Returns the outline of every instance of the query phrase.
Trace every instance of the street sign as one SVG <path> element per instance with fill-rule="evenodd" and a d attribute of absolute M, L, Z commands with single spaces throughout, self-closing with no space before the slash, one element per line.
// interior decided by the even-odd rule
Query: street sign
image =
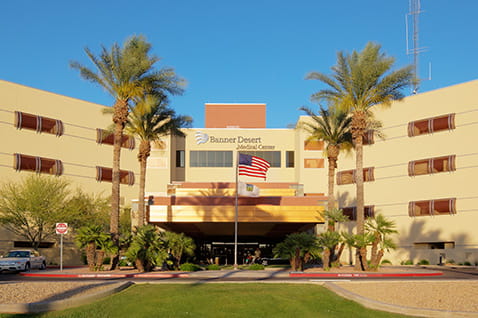
<path fill-rule="evenodd" d="M 68 224 L 66 223 L 56 223 L 56 234 L 67 234 L 68 232 Z"/>

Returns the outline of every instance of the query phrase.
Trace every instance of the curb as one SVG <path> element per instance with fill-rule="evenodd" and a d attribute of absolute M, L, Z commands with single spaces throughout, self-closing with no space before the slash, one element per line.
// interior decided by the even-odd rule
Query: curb
<path fill-rule="evenodd" d="M 324 282 L 323 286 L 338 295 L 361 304 L 365 307 L 376 310 L 408 315 L 422 317 L 435 317 L 439 318 L 452 317 L 466 318 L 477 317 L 477 313 L 475 312 L 447 311 L 431 309 L 424 309 L 411 307 L 407 307 L 389 304 L 367 298 L 364 297 L 349 291 L 332 283 Z"/>
<path fill-rule="evenodd" d="M 291 272 L 288 277 L 298 277 L 307 278 L 324 277 L 347 278 L 359 278 L 382 277 L 421 277 L 440 276 L 444 274 L 441 272 L 437 272 L 419 273 L 415 272 L 411 273 L 319 273 Z"/>
<path fill-rule="evenodd" d="M 120 283 L 115 283 L 111 284 L 111 287 L 98 292 L 76 297 L 53 301 L 46 301 L 31 303 L 9 304 L 0 304 L 0 313 L 11 314 L 17 314 L 40 313 L 50 311 L 56 311 L 71 308 L 90 303 L 100 298 L 106 297 L 125 289 L 133 284 L 132 282 L 124 282 Z"/>
<path fill-rule="evenodd" d="M 33 273 L 19 273 L 20 276 L 31 277 L 41 277 L 64 278 L 188 278 L 189 274 L 182 273 L 166 274 L 163 273 L 159 274 L 149 273 L 127 274 L 57 274 L 51 273 L 53 274 Z"/>

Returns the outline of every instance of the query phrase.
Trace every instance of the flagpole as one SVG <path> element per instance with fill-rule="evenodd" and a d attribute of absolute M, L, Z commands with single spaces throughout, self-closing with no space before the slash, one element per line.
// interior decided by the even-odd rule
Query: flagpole
<path fill-rule="evenodd" d="M 236 178 L 235 182 L 236 186 L 235 197 L 235 212 L 234 231 L 234 269 L 237 270 L 238 266 L 237 260 L 238 252 L 238 200 L 238 176 L 239 156 L 239 152 L 237 152 L 236 161 L 236 173 L 235 178 Z"/>

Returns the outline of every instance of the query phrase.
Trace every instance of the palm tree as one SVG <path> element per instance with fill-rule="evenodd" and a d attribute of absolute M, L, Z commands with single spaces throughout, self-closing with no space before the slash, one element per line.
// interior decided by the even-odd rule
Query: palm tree
<path fill-rule="evenodd" d="M 85 248 L 86 258 L 88 266 L 90 271 L 94 271 L 97 267 L 97 247 L 100 246 L 100 247 L 104 246 L 107 241 L 110 240 L 110 236 L 103 232 L 103 227 L 100 225 L 88 225 L 80 228 L 75 238 L 77 245 L 81 248 Z M 101 262 L 102 265 L 102 259 Z"/>
<path fill-rule="evenodd" d="M 327 220 L 328 228 L 327 232 L 336 232 L 336 223 L 342 222 L 346 222 L 348 220 L 348 216 L 344 215 L 342 209 L 334 208 L 331 210 L 325 210 L 324 213 L 326 220 Z M 331 247 L 329 253 L 330 251 L 330 266 L 340 266 L 340 258 L 343 251 L 345 245 L 342 241 L 337 253 L 336 251 L 337 245 Z M 338 240 L 341 241 L 343 240 Z"/>
<path fill-rule="evenodd" d="M 275 257 L 279 257 L 288 258 L 290 262 L 292 271 L 303 271 L 304 265 L 308 259 L 319 256 L 320 251 L 320 247 L 318 243 L 317 239 L 314 235 L 304 232 L 299 233 L 294 233 L 287 235 L 284 241 L 277 244 L 273 250 Z"/>
<path fill-rule="evenodd" d="M 337 53 L 337 64 L 331 68 L 334 73 L 330 76 L 317 72 L 310 73 L 306 78 L 318 80 L 326 84 L 329 88 L 323 89 L 312 95 L 312 99 L 318 101 L 325 101 L 351 113 L 352 118 L 351 129 L 356 155 L 356 190 L 357 212 L 357 234 L 364 234 L 364 202 L 363 169 L 363 137 L 373 121 L 372 107 L 376 105 L 390 106 L 393 100 L 401 100 L 404 96 L 402 92 L 403 88 L 413 83 L 414 79 L 413 67 L 409 66 L 401 68 L 395 71 L 391 71 L 395 61 L 394 57 L 389 57 L 382 53 L 380 44 L 368 43 L 364 49 L 360 52 L 353 51 L 352 54 Z M 364 268 L 364 264 L 357 264 L 364 257 L 359 257 L 360 253 L 367 253 L 363 250 L 356 253 L 356 269 Z"/>
<path fill-rule="evenodd" d="M 342 232 L 343 242 L 350 248 L 354 248 L 360 252 L 366 250 L 367 246 L 371 245 L 375 239 L 371 233 L 355 234 L 344 232 Z M 359 264 L 360 270 L 364 271 L 368 271 L 369 269 L 368 263 L 366 257 L 366 253 L 359 253 L 355 256 L 359 258 L 355 265 Z"/>
<path fill-rule="evenodd" d="M 154 69 L 155 63 L 159 61 L 158 57 L 150 55 L 151 44 L 147 42 L 143 36 L 134 36 L 126 40 L 122 48 L 115 42 L 109 51 L 104 45 L 98 57 L 85 47 L 86 54 L 97 69 L 92 70 L 76 61 L 69 63 L 72 68 L 79 70 L 81 77 L 98 85 L 105 89 L 115 100 L 113 108 L 114 137 L 112 175 L 112 186 L 110 228 L 112 238 L 116 245 L 119 246 L 120 166 L 120 158 L 123 130 L 127 122 L 130 100 L 143 95 L 145 91 L 155 90 L 163 95 L 167 93 L 176 94 L 182 93 L 182 80 L 178 78 L 172 69 L 164 68 L 158 71 Z M 120 255 L 116 255 L 112 264 L 112 269 L 116 268 Z"/>
<path fill-rule="evenodd" d="M 308 140 L 321 140 L 327 142 L 326 152 L 328 160 L 328 210 L 331 211 L 335 208 L 334 189 L 334 181 L 335 171 L 340 150 L 350 150 L 352 147 L 352 136 L 350 132 L 350 127 L 351 119 L 348 115 L 348 113 L 340 109 L 336 109 L 332 108 L 328 110 L 320 108 L 319 115 L 315 114 L 312 110 L 306 107 L 301 107 L 300 110 L 304 111 L 314 121 L 311 123 L 307 122 L 303 123 L 304 129 L 310 133 Z"/>
<path fill-rule="evenodd" d="M 126 253 L 127 259 L 134 263 L 137 269 L 141 272 L 147 272 L 152 270 L 155 266 L 160 265 L 167 259 L 167 252 L 164 243 L 155 227 L 151 225 L 146 225 L 141 227 L 137 228 L 135 235 L 133 237 L 131 244 Z"/>
<path fill-rule="evenodd" d="M 378 214 L 373 218 L 368 218 L 365 227 L 366 231 L 372 234 L 374 238 L 372 243 L 370 267 L 376 270 L 378 267 L 385 251 L 391 248 L 395 248 L 395 244 L 388 237 L 389 234 L 397 233 L 396 228 L 395 222 L 387 219 L 382 214 Z"/>
<path fill-rule="evenodd" d="M 182 233 L 179 234 L 174 232 L 163 232 L 163 237 L 166 245 L 170 251 L 173 257 L 175 262 L 174 267 L 178 270 L 181 263 L 181 259 L 183 254 L 189 255 L 193 255 L 196 247 L 193 239 L 187 236 Z"/>
<path fill-rule="evenodd" d="M 141 99 L 137 101 L 134 107 L 131 111 L 125 129 L 126 134 L 137 136 L 140 140 L 138 159 L 140 166 L 139 200 L 138 207 L 138 217 L 137 226 L 143 226 L 145 223 L 145 205 L 144 201 L 145 193 L 146 171 L 147 159 L 150 155 L 151 151 L 151 142 L 160 142 L 163 136 L 172 134 L 179 136 L 184 136 L 184 134 L 179 128 L 187 126 L 192 122 L 192 118 L 185 116 L 177 116 L 173 110 L 167 107 L 164 97 L 149 94 L 145 94 Z"/>
<path fill-rule="evenodd" d="M 329 270 L 332 253 L 335 249 L 337 245 L 341 242 L 341 237 L 339 233 L 334 231 L 327 231 L 318 235 L 318 239 L 319 245 L 323 246 L 324 248 L 323 256 L 322 260 L 323 264 L 323 268 L 325 271 Z"/>

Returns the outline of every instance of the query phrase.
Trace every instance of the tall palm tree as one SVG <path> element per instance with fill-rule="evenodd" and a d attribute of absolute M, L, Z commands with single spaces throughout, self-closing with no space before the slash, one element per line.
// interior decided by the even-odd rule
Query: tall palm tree
<path fill-rule="evenodd" d="M 306 107 L 299 108 L 309 116 L 310 116 L 313 122 L 305 122 L 303 125 L 304 129 L 310 133 L 308 140 L 321 140 L 327 142 L 326 152 L 328 160 L 328 211 L 332 211 L 335 207 L 334 188 L 334 181 L 335 171 L 340 150 L 348 150 L 352 148 L 352 136 L 350 129 L 351 119 L 347 112 L 340 109 L 336 109 L 332 108 L 327 110 L 320 108 L 319 115 L 315 114 L 312 110 Z"/>
<path fill-rule="evenodd" d="M 150 94 L 146 94 L 136 102 L 130 113 L 125 129 L 126 134 L 137 136 L 140 140 L 138 159 L 140 166 L 139 200 L 138 207 L 138 219 L 137 226 L 143 226 L 145 223 L 145 205 L 144 201 L 145 193 L 146 172 L 147 158 L 151 155 L 151 142 L 160 142 L 162 137 L 166 135 L 171 135 L 184 136 L 184 133 L 179 128 L 187 126 L 193 121 L 189 116 L 177 116 L 174 111 L 167 106 L 166 99 L 160 96 Z"/>
<path fill-rule="evenodd" d="M 395 59 L 381 52 L 381 45 L 369 42 L 361 52 L 353 51 L 352 54 L 337 53 L 337 64 L 332 67 L 333 74 L 329 76 L 323 73 L 315 72 L 308 74 L 307 78 L 318 80 L 326 84 L 329 88 L 323 89 L 312 95 L 312 99 L 318 101 L 325 101 L 329 104 L 336 105 L 340 108 L 349 111 L 352 117 L 351 129 L 356 155 L 356 181 L 357 219 L 357 234 L 364 234 L 364 202 L 363 169 L 363 138 L 373 118 L 372 107 L 376 105 L 390 106 L 393 100 L 401 100 L 404 96 L 402 92 L 403 88 L 413 83 L 414 75 L 412 65 L 391 72 Z M 364 268 L 363 264 L 357 264 L 358 260 L 365 260 L 366 248 L 362 247 L 356 252 L 356 269 Z"/>
<path fill-rule="evenodd" d="M 165 96 L 166 93 L 177 94 L 182 93 L 182 80 L 178 78 L 173 70 L 169 68 L 154 70 L 155 63 L 159 61 L 158 57 L 150 54 L 151 44 L 147 42 L 143 36 L 131 36 L 121 48 L 117 43 L 113 44 L 110 50 L 103 46 L 101 53 L 97 56 L 89 49 L 85 47 L 85 52 L 95 67 L 93 70 L 75 61 L 69 63 L 72 68 L 79 70 L 81 77 L 102 87 L 116 100 L 113 106 L 114 140 L 113 151 L 111 208 L 110 223 L 110 230 L 114 243 L 119 246 L 120 176 L 120 159 L 122 135 L 129 114 L 130 100 L 137 97 L 154 88 Z M 118 254 L 112 264 L 112 269 L 116 268 L 119 256 Z"/>

